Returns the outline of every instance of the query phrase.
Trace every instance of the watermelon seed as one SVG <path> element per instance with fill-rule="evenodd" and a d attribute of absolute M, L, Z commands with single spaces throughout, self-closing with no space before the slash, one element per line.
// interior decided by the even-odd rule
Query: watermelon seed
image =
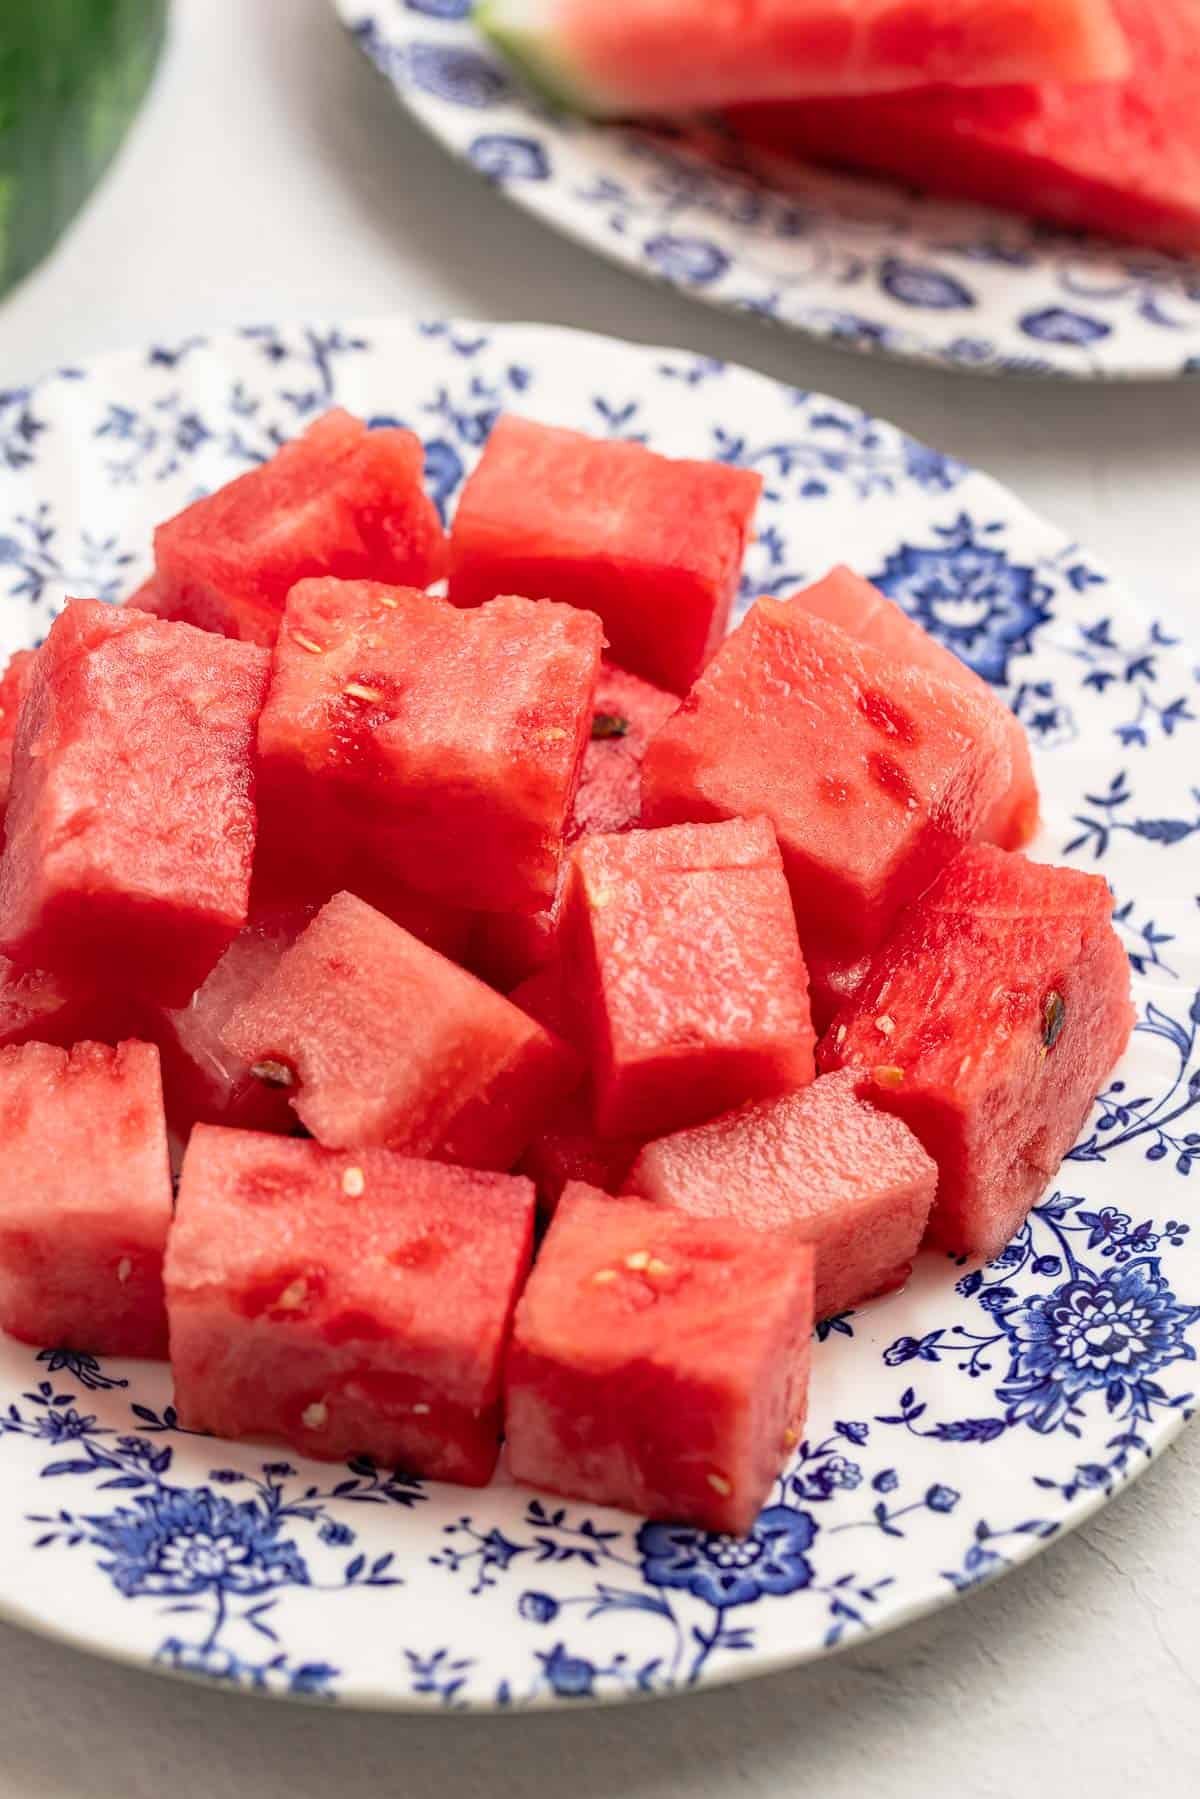
<path fill-rule="evenodd" d="M 297 1310 L 303 1306 L 308 1297 L 308 1282 L 302 1275 L 292 1282 L 279 1296 L 275 1303 L 275 1309 L 284 1311 Z"/>
<path fill-rule="evenodd" d="M 660 1277 L 670 1273 L 670 1266 L 657 1257 L 651 1257 L 646 1266 L 645 1273 Z"/>
<path fill-rule="evenodd" d="M 357 1166 L 351 1166 L 346 1168 L 343 1174 L 341 1184 L 343 1193 L 348 1197 L 355 1198 L 360 1197 L 365 1189 L 365 1177 L 362 1168 Z"/>
<path fill-rule="evenodd" d="M 368 702 L 376 703 L 382 701 L 383 695 L 379 690 L 357 682 L 353 682 L 346 685 L 343 690 L 346 696 L 356 698 Z"/>
<path fill-rule="evenodd" d="M 132 1271 L 132 1261 L 126 1256 L 119 1261 L 116 1272 L 119 1283 L 124 1284 L 129 1281 Z"/>
<path fill-rule="evenodd" d="M 618 1279 L 618 1270 L 608 1268 L 599 1270 L 592 1275 L 593 1284 L 608 1284 Z"/>
<path fill-rule="evenodd" d="M 631 726 L 627 719 L 618 715 L 600 712 L 594 715 L 591 731 L 591 740 L 598 741 L 623 738 L 628 735 Z"/>
<path fill-rule="evenodd" d="M 874 1020 L 876 1029 L 884 1036 L 890 1038 L 894 1032 L 895 1026 L 894 1021 L 889 1015 L 881 1014 Z"/>
<path fill-rule="evenodd" d="M 317 1402 L 308 1406 L 302 1414 L 301 1421 L 305 1428 L 312 1430 L 317 1430 L 323 1427 L 328 1421 L 328 1408 L 323 1402 Z"/>
<path fill-rule="evenodd" d="M 314 640 L 298 632 L 291 632 L 292 638 L 302 649 L 314 654 L 324 654 L 323 646 Z"/>
<path fill-rule="evenodd" d="M 295 1084 L 295 1071 L 285 1062 L 272 1058 L 266 1058 L 252 1065 L 251 1072 L 255 1078 L 268 1086 L 279 1088 L 288 1088 Z"/>
<path fill-rule="evenodd" d="M 625 1261 L 626 1268 L 632 1271 L 645 1271 L 649 1266 L 651 1259 L 650 1253 L 646 1250 L 639 1250 L 626 1256 Z"/>
<path fill-rule="evenodd" d="M 790 1450 L 795 1448 L 799 1441 L 799 1433 L 790 1427 L 784 1430 L 783 1441 L 785 1449 Z"/>
<path fill-rule="evenodd" d="M 710 1472 L 707 1476 L 707 1482 L 714 1491 L 723 1496 L 729 1496 L 732 1492 L 732 1486 L 728 1479 L 717 1473 Z"/>
<path fill-rule="evenodd" d="M 839 1049 L 844 1042 L 847 1034 L 847 1026 L 843 1024 L 838 1026 L 835 1035 L 835 1044 Z"/>
<path fill-rule="evenodd" d="M 412 1406 L 411 1410 L 414 1415 L 422 1416 L 430 1414 L 431 1408 L 428 1404 L 422 1403 L 417 1403 Z"/>
<path fill-rule="evenodd" d="M 1042 1015 L 1043 1029 L 1042 1034 L 1043 1054 L 1047 1054 L 1053 1049 L 1061 1034 L 1066 1021 L 1066 1009 L 1064 1000 L 1058 991 L 1052 989 L 1043 1000 Z"/>
<path fill-rule="evenodd" d="M 876 1066 L 872 1071 L 873 1079 L 877 1085 L 888 1088 L 898 1088 L 904 1081 L 904 1071 L 899 1067 L 892 1065 Z"/>
<path fill-rule="evenodd" d="M 394 597 L 385 594 L 381 594 L 377 596 L 379 604 L 384 608 L 393 610 L 397 608 L 398 602 Z"/>

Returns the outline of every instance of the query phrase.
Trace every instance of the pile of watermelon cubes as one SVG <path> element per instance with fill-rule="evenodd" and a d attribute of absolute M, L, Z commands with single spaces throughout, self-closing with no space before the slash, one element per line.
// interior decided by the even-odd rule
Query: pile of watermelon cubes
<path fill-rule="evenodd" d="M 486 1484 L 505 1442 L 512 1475 L 549 1491 L 743 1534 L 804 1427 L 813 1324 L 903 1284 L 923 1241 L 960 1256 L 994 1257 L 1057 1169 L 1132 1027 L 1129 974 L 1104 880 L 1025 859 L 1039 804 L 1022 728 L 982 682 L 847 568 L 788 600 L 764 598 L 726 635 L 761 485 L 755 474 L 506 417 L 494 429 L 447 533 L 425 491 L 419 440 L 333 412 L 259 466 L 158 528 L 153 578 L 123 607 L 71 599 L 38 649 L 15 656 L 0 688 L 0 1326 L 22 1341 L 102 1355 L 171 1358 L 180 1420 L 193 1431 L 282 1440 L 311 1457 L 367 1456 L 429 1478 Z"/>

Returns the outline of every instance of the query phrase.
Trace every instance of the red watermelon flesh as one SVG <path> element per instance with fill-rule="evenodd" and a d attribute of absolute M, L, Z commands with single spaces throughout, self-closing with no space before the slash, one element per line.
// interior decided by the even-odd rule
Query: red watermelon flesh
<path fill-rule="evenodd" d="M 1129 57 L 1109 0 L 892 0 L 604 0 L 482 0 L 475 13 L 480 27 L 558 99 L 597 115 L 619 116 L 638 112 L 682 114 L 745 101 L 884 92 L 925 82 L 1107 81 L 1125 73 Z"/>
<path fill-rule="evenodd" d="M 585 748 L 578 789 L 564 838 L 568 844 L 589 833 L 615 833 L 637 824 L 641 803 L 641 764 L 649 739 L 678 707 L 678 698 L 605 661 L 597 684 L 590 737 Z M 471 965 L 503 991 L 527 979 L 557 958 L 566 870 L 564 858 L 553 904 L 537 914 L 491 913 L 480 915 L 471 943 Z"/>
<path fill-rule="evenodd" d="M 599 1136 L 647 1139 L 711 1116 L 745 1100 L 797 1088 L 813 1078 L 813 1043 L 806 976 L 778 845 L 766 819 L 588 837 L 573 850 L 563 930 L 570 1035 L 586 1048 L 594 1083 L 594 1122 Z"/>
<path fill-rule="evenodd" d="M 785 1237 L 600 1194 L 578 1184 L 565 1192 L 516 1313 L 506 1377 L 506 1427 L 510 1466 L 516 1480 L 570 1497 L 688 1523 L 713 1532 L 748 1533 L 780 1467 L 801 1435 L 805 1415 L 813 1317 L 812 1253 Z"/>
<path fill-rule="evenodd" d="M 69 602 L 39 651 L 16 739 L 5 854 L 0 870 L 0 949 L 22 968 L 54 968 L 83 989 L 122 986 L 165 1004 L 184 1004 L 246 920 L 255 830 L 251 752 L 255 722 L 265 693 L 268 657 L 261 650 L 125 609 L 83 600 Z"/>
<path fill-rule="evenodd" d="M 177 1407 L 184 1425 L 225 1437 L 279 1437 L 304 1454 L 337 1461 L 358 1454 L 426 1477 L 484 1486 L 493 1472 L 499 1449 L 501 1369 L 513 1308 L 531 1256 L 534 1193 L 526 1180 L 411 1160 L 381 1149 L 331 1153 L 315 1144 L 201 1125 L 194 1131 L 185 1159 L 167 1260 L 167 1291 Z"/>
<path fill-rule="evenodd" d="M 815 1253 L 815 1311 L 818 1319 L 840 1314 L 905 1283 L 924 1234 L 934 1198 L 938 1169 L 906 1126 L 858 1097 L 859 1075 L 847 1071 L 823 1076 L 799 1092 L 756 1103 L 646 1146 L 631 1170 L 624 1190 L 698 1217 L 724 1219 L 753 1228 L 785 1232 Z"/>
<path fill-rule="evenodd" d="M 762 484 L 760 475 L 723 464 L 670 460 L 635 443 L 592 438 L 506 414 L 497 423 L 459 501 L 451 536 L 450 598 L 457 606 L 472 607 L 498 594 L 519 593 L 562 601 L 599 615 L 614 662 L 665 689 L 684 694 L 725 632 Z"/>
<path fill-rule="evenodd" d="M 0 956 L 0 1049 L 33 1041 L 67 1047 L 87 1039 L 113 1045 L 141 1030 L 145 1022 L 146 1007 L 115 992 L 81 987 L 62 975 L 45 970 L 21 970 L 5 957 Z"/>
<path fill-rule="evenodd" d="M 346 885 L 398 878 L 455 906 L 535 911 L 553 897 L 565 831 L 591 721 L 602 636 L 598 619 L 569 607 L 508 596 L 464 613 L 413 589 L 324 580 L 301 582 L 289 596 L 258 739 L 265 859 L 284 862 L 295 856 L 298 827 L 312 859 L 347 873 Z"/>
<path fill-rule="evenodd" d="M 300 1121 L 326 1147 L 385 1146 L 440 1160 L 507 1170 L 580 1077 L 576 1057 L 520 1010 L 351 894 L 335 895 L 283 956 L 261 987 L 234 1013 L 223 1034 L 226 1047 L 269 1081 L 286 1086 Z"/>
<path fill-rule="evenodd" d="M 126 1041 L 115 1047 L 85 1042 L 68 1049 L 32 1042 L 0 1051 L 0 1327 L 25 1342 L 97 1355 L 165 1358 L 168 1346 L 161 1267 L 173 1205 L 158 1055 L 152 1045 Z"/>
<path fill-rule="evenodd" d="M 4 840 L 4 824 L 11 783 L 13 749 L 20 709 L 32 680 L 35 651 L 18 649 L 11 657 L 0 679 L 0 848 Z"/>
<path fill-rule="evenodd" d="M 1073 230 L 1083 229 L 1190 256 L 1200 253 L 1200 37 L 1195 0 L 1113 0 L 1132 53 L 1128 77 L 1106 84 L 1013 85 L 968 91 L 948 86 L 868 99 L 816 100 L 799 105 L 750 108 L 736 114 L 736 125 L 748 144 L 769 154 L 833 162 L 889 175 L 937 194 L 1018 211 Z"/>
<path fill-rule="evenodd" d="M 970 837 L 1010 780 L 1006 733 L 996 714 L 963 688 L 860 642 L 795 604 L 761 598 L 722 647 L 685 702 L 652 742 L 643 765 L 643 818 L 649 825 L 762 813 L 774 822 L 787 870 L 802 944 L 815 963 L 851 964 L 878 945 L 902 904 L 921 892 Z"/>
<path fill-rule="evenodd" d="M 1127 1045 L 1133 1021 L 1128 959 L 1111 922 L 1112 898 L 1104 879 L 977 845 L 965 852 L 903 917 L 854 1000 L 838 1016 L 818 1052 L 822 1068 L 849 1066 L 866 1071 L 871 1102 L 904 1120 L 939 1166 L 939 1187 L 930 1228 L 930 1241 L 956 1254 L 993 1258 L 1008 1243 L 1072 1146 L 1100 1087 Z"/>
<path fill-rule="evenodd" d="M 438 514 L 423 488 L 423 448 L 415 434 L 399 428 L 372 429 L 342 410 L 323 415 L 273 456 L 159 526 L 155 534 L 157 611 L 205 628 L 267 646 L 274 642 L 289 589 L 303 578 L 323 575 L 425 586 L 445 574 L 446 542 Z"/>
<path fill-rule="evenodd" d="M 794 604 L 839 627 L 858 640 L 959 685 L 995 713 L 1005 731 L 1011 766 L 1009 788 L 992 804 L 976 829 L 978 839 L 1006 849 L 1020 849 L 1036 834 L 1040 802 L 1025 728 L 985 680 L 908 616 L 906 612 L 871 583 L 844 567 L 837 567 L 824 579 L 792 597 Z"/>

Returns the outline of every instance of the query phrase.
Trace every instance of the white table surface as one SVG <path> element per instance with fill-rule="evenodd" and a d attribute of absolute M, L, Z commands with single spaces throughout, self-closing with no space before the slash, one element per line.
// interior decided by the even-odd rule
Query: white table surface
<path fill-rule="evenodd" d="M 1200 384 L 1113 388 L 995 383 L 861 359 L 710 311 L 597 261 L 504 204 L 410 125 L 320 0 L 175 0 L 172 43 L 152 97 L 120 161 L 65 244 L 0 310 L 0 387 L 57 361 L 253 320 L 413 313 L 556 321 L 720 355 L 862 404 L 996 475 L 1110 561 L 1157 610 L 1200 625 Z M 339 1799 L 525 1799 L 565 1780 L 574 1799 L 783 1799 L 810 1793 L 824 1799 L 1008 1799 L 1031 1792 L 1172 1799 L 1200 1789 L 1200 1427 L 1089 1526 L 1026 1568 L 929 1621 L 805 1671 L 651 1708 L 509 1720 L 419 1720 L 267 1705 L 121 1670 L 0 1626 L 0 1799 L 304 1799 L 333 1791 Z"/>

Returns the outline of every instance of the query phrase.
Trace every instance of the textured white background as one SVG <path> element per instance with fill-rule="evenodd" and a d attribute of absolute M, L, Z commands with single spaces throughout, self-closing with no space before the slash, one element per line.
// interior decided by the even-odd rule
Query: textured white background
<path fill-rule="evenodd" d="M 859 359 L 716 314 L 593 260 L 502 203 L 410 126 L 319 0 L 175 0 L 172 44 L 152 97 L 118 166 L 62 249 L 0 309 L 0 386 L 107 349 L 267 318 L 411 313 L 550 320 L 724 356 L 862 404 L 993 473 L 1108 559 L 1157 612 L 1171 614 L 1200 640 L 1200 385 L 1131 388 L 1001 385 Z M 308 1799 L 334 1792 L 338 1799 L 524 1799 L 564 1785 L 574 1799 L 908 1799 L 1013 1799 L 1031 1792 L 1174 1799 L 1200 1791 L 1200 1428 L 1086 1529 L 1022 1571 L 922 1625 L 809 1670 L 654 1708 L 516 1720 L 412 1720 L 266 1706 L 119 1670 L 0 1626 L 0 1799 Z"/>

